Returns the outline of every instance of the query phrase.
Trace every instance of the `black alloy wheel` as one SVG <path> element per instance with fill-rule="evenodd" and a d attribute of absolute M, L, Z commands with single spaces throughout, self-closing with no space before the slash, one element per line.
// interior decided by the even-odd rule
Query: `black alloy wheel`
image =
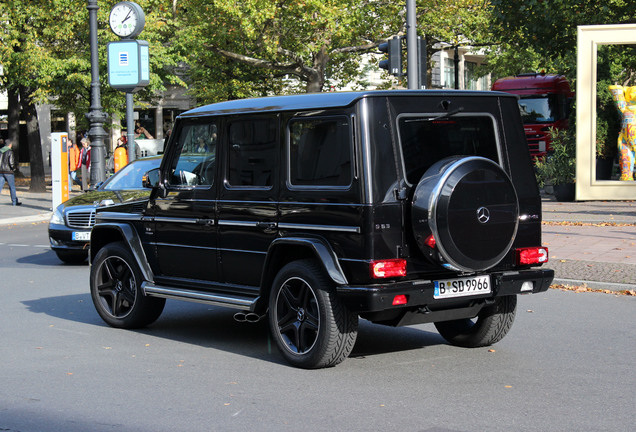
<path fill-rule="evenodd" d="M 104 321 L 113 327 L 126 328 L 136 328 L 145 326 L 155 321 L 160 315 L 165 304 L 165 299 L 153 298 L 144 296 L 141 289 L 142 276 L 137 264 L 132 255 L 122 243 L 111 243 L 100 250 L 97 255 L 91 268 L 91 296 L 97 311 Z"/>
<path fill-rule="evenodd" d="M 358 316 L 348 311 L 336 296 L 333 282 L 329 279 L 315 262 L 310 260 L 303 260 L 290 263 L 281 270 L 274 281 L 269 303 L 269 317 L 271 330 L 275 341 L 280 351 L 287 361 L 295 366 L 305 368 L 317 368 L 333 366 L 341 362 L 350 354 L 357 336 Z"/>
<path fill-rule="evenodd" d="M 320 321 L 318 301 L 312 287 L 304 280 L 298 277 L 292 277 L 284 282 L 276 300 L 276 304 L 278 320 L 278 330 L 286 348 L 295 354 L 305 354 L 313 348 L 317 340 L 320 326 Z"/>

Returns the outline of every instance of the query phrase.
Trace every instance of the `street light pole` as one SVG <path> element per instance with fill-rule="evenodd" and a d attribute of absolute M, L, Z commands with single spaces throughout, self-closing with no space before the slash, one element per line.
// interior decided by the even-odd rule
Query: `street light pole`
<path fill-rule="evenodd" d="M 107 118 L 106 114 L 102 111 L 100 89 L 99 72 L 97 27 L 97 12 L 99 8 L 97 4 L 97 0 L 88 0 L 87 8 L 89 12 L 90 48 L 91 58 L 91 103 L 89 113 L 86 114 L 90 124 L 90 128 L 88 134 L 91 141 L 91 162 L 90 183 L 92 187 L 105 180 L 105 138 L 108 136 L 103 127 Z"/>
<path fill-rule="evenodd" d="M 418 59 L 417 38 L 416 15 L 416 9 L 415 0 L 407 0 L 406 4 L 407 50 L 407 81 L 408 89 L 419 89 Z"/>

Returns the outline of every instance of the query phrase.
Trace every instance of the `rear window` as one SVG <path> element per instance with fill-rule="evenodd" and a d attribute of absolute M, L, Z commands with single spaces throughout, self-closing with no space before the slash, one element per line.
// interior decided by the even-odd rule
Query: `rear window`
<path fill-rule="evenodd" d="M 495 129 L 494 119 L 487 115 L 456 115 L 450 118 L 441 118 L 435 115 L 405 114 L 398 117 L 398 129 L 404 169 L 408 183 L 412 185 L 417 184 L 427 169 L 436 162 L 446 157 L 459 155 L 484 157 L 499 163 L 497 140 Z"/>

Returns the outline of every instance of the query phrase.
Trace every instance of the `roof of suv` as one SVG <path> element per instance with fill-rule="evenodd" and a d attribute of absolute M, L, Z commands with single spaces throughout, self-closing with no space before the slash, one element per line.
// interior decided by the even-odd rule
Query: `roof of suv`
<path fill-rule="evenodd" d="M 424 96 L 477 96 L 481 97 L 488 96 L 511 97 L 508 93 L 487 91 L 437 90 L 381 90 L 379 91 L 344 92 L 316 93 L 311 93 L 292 95 L 233 100 L 211 104 L 192 109 L 181 114 L 181 118 L 225 114 L 239 114 L 251 112 L 272 112 L 305 110 L 344 107 L 349 106 L 358 100 L 366 97 L 409 96 L 419 95 Z"/>

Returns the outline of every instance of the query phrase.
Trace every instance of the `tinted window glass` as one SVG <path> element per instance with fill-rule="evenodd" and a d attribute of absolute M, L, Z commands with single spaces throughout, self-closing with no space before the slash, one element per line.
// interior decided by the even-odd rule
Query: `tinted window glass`
<path fill-rule="evenodd" d="M 472 156 L 481 156 L 499 162 L 496 137 L 493 120 L 490 116 L 454 116 L 449 119 L 435 119 L 431 117 L 413 116 L 404 115 L 398 119 L 400 141 L 407 179 L 410 184 L 417 184 L 420 178 L 432 164 L 446 157 L 459 155 Z"/>
<path fill-rule="evenodd" d="M 118 190 L 139 189 L 143 189 L 142 180 L 143 175 L 148 171 L 154 168 L 158 168 L 162 159 L 156 158 L 151 158 L 149 159 L 138 159 L 134 162 L 126 165 L 115 175 L 109 178 L 102 188 L 105 190 Z"/>
<path fill-rule="evenodd" d="M 290 125 L 289 154 L 290 184 L 296 186 L 350 186 L 352 178 L 351 151 L 351 135 L 348 118 L 344 117 L 332 118 L 293 120 Z"/>
<path fill-rule="evenodd" d="M 171 172 L 172 176 L 169 180 L 170 184 L 176 186 L 209 186 L 213 184 L 215 175 L 217 136 L 217 125 L 213 123 L 207 123 L 203 124 L 187 124 L 180 128 L 177 142 L 178 150 L 177 156 L 173 159 Z"/>
<path fill-rule="evenodd" d="M 556 95 L 540 95 L 536 96 L 522 96 L 519 101 L 520 112 L 524 123 L 539 123 L 555 121 L 558 116 L 558 103 Z"/>
<path fill-rule="evenodd" d="M 265 119 L 250 119 L 230 122 L 228 126 L 229 162 L 228 182 L 230 186 L 272 187 L 273 183 L 273 174 L 276 162 L 277 121 L 274 117 Z"/>

